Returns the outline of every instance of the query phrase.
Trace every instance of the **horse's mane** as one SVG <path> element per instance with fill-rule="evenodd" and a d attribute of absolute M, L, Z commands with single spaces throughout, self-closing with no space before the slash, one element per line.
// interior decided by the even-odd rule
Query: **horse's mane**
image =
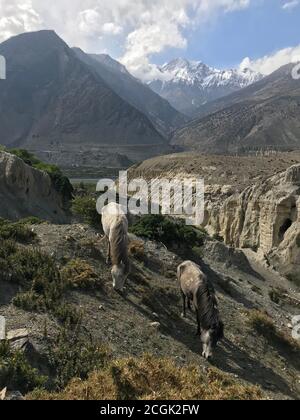
<path fill-rule="evenodd" d="M 220 321 L 219 315 L 218 304 L 213 287 L 208 281 L 202 283 L 197 292 L 198 312 L 199 310 L 200 321 L 203 328 L 208 330 L 213 327 L 218 325 Z"/>
<path fill-rule="evenodd" d="M 122 262 L 125 266 L 125 273 L 129 272 L 128 244 L 128 236 L 126 226 L 122 217 L 120 217 L 117 223 L 114 225 L 110 239 L 111 251 L 111 256 L 112 264 L 119 266 Z"/>

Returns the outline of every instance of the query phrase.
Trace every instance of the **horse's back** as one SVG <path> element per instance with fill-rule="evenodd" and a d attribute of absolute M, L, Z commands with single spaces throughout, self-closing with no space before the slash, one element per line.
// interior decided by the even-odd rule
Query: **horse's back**
<path fill-rule="evenodd" d="M 178 267 L 178 278 L 182 292 L 186 294 L 187 296 L 192 294 L 192 296 L 196 294 L 198 289 L 207 281 L 206 277 L 199 266 L 191 261 L 186 261 Z"/>
<path fill-rule="evenodd" d="M 110 237 L 112 231 L 116 230 L 121 224 L 124 230 L 128 231 L 128 222 L 127 217 L 124 210 L 122 206 L 116 203 L 111 203 L 104 207 L 103 208 L 101 213 L 102 215 L 102 224 L 104 232 L 107 237 Z"/>

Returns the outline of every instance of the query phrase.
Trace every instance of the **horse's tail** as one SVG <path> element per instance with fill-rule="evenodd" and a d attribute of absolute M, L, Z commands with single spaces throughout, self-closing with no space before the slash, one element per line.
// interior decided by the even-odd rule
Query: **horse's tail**
<path fill-rule="evenodd" d="M 112 230 L 112 234 L 110 238 L 111 256 L 112 264 L 119 266 L 122 262 L 125 267 L 125 274 L 128 275 L 130 271 L 130 263 L 128 255 L 128 241 L 127 222 L 124 218 L 120 218 Z"/>

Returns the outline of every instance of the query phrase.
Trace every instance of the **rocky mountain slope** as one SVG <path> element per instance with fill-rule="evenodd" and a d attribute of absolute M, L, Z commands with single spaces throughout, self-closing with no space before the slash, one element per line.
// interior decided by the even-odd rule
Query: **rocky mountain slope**
<path fill-rule="evenodd" d="M 24 161 L 13 155 L 0 151 L 0 217 L 6 219 L 17 220 L 20 218 L 35 216 L 43 220 L 47 220 L 58 223 L 64 223 L 68 222 L 69 218 L 62 195 L 56 191 L 48 174 L 33 168 L 25 164 Z"/>
<path fill-rule="evenodd" d="M 172 106 L 187 115 L 192 116 L 196 115 L 206 103 L 230 94 L 247 86 L 261 79 L 263 76 L 248 69 L 238 69 L 220 70 L 212 68 L 201 62 L 196 62 L 183 59 L 176 59 L 158 69 L 162 73 L 161 80 L 155 80 L 148 84 L 154 91 L 169 101 Z"/>
<path fill-rule="evenodd" d="M 300 258 L 299 237 L 300 233 L 299 216 L 299 190 L 300 180 L 299 173 L 300 153 L 288 153 L 268 156 L 246 157 L 203 156 L 188 153 L 151 159 L 132 167 L 129 172 L 129 178 L 143 177 L 147 179 L 164 178 L 173 179 L 177 176 L 181 179 L 197 176 L 204 179 L 205 185 L 205 219 L 203 225 L 211 235 L 223 238 L 226 244 L 239 248 L 249 248 L 257 252 L 257 256 L 284 274 L 299 280 L 300 264 Z"/>
<path fill-rule="evenodd" d="M 177 131 L 172 140 L 172 144 L 207 153 L 233 154 L 254 153 L 261 150 L 279 150 L 284 151 L 300 149 L 300 127 L 299 123 L 300 107 L 300 83 L 291 76 L 294 65 L 288 65 L 278 70 L 268 77 L 238 92 L 210 105 L 206 109 L 205 113 L 217 112 L 202 118 L 195 119 L 184 128 Z"/>
<path fill-rule="evenodd" d="M 86 54 L 81 50 L 77 48 L 74 50 L 79 58 L 94 69 L 112 90 L 127 102 L 146 115 L 156 128 L 163 136 L 168 137 L 170 133 L 186 123 L 188 119 L 181 114 L 170 105 L 167 101 L 157 94 L 152 91 L 149 87 L 131 75 L 124 66 L 107 55 L 103 54 Z"/>
<path fill-rule="evenodd" d="M 141 155 L 151 153 L 151 147 L 161 150 L 167 150 L 165 139 L 161 136 L 147 117 L 122 99 L 103 81 L 98 74 L 80 60 L 75 53 L 52 30 L 33 33 L 27 33 L 10 39 L 0 44 L 0 54 L 6 57 L 7 65 L 7 80 L 0 80 L 0 131 L 1 143 L 7 146 L 19 146 L 33 150 L 78 150 L 106 149 L 110 151 L 113 146 L 117 151 L 119 146 L 130 150 L 137 145 L 141 150 Z"/>
<path fill-rule="evenodd" d="M 256 310 L 267 311 L 272 320 L 274 331 L 280 331 L 290 337 L 291 332 L 288 326 L 292 317 L 299 309 L 286 298 L 278 305 L 271 300 L 269 294 L 278 281 L 292 299 L 296 296 L 290 283 L 267 270 L 262 277 L 263 268 L 257 265 L 255 271 L 242 254 L 226 247 L 222 243 L 209 241 L 203 248 L 204 260 L 189 251 L 189 257 L 200 263 L 216 287 L 222 315 L 226 328 L 226 338 L 217 350 L 211 365 L 200 356 L 201 348 L 199 338 L 194 336 L 195 326 L 194 314 L 189 314 L 187 320 L 180 317 L 181 310 L 180 295 L 176 278 L 176 267 L 183 259 L 158 243 L 138 239 L 144 248 L 144 254 L 132 257 L 133 271 L 128 280 L 126 292 L 122 297 L 112 290 L 109 266 L 104 265 L 106 249 L 94 230 L 84 225 L 72 225 L 58 226 L 45 224 L 34 227 L 39 248 L 44 254 L 52 256 L 60 268 L 73 265 L 75 260 L 79 275 L 76 280 L 86 278 L 86 286 L 68 291 L 65 297 L 65 306 L 72 305 L 80 310 L 84 327 L 84 349 L 92 340 L 108 347 L 111 355 L 117 366 L 121 366 L 120 358 L 131 357 L 134 365 L 144 353 L 152 354 L 154 358 L 166 357 L 180 367 L 188 367 L 191 362 L 199 366 L 205 377 L 209 377 L 212 367 L 216 368 L 224 398 L 237 398 L 233 388 L 226 393 L 228 381 L 234 381 L 240 385 L 239 398 L 243 398 L 242 387 L 248 385 L 257 385 L 261 388 L 262 398 L 281 399 L 297 399 L 299 395 L 299 359 L 283 338 L 277 338 L 276 333 L 266 335 L 255 328 L 250 319 L 262 316 Z M 29 312 L 15 306 L 13 299 L 20 290 L 13 284 L 9 284 L 0 278 L 0 314 L 6 317 L 8 331 L 23 328 L 28 329 L 30 346 L 26 346 L 29 360 L 49 375 L 47 360 L 48 343 L 54 341 L 51 351 L 52 359 L 59 356 L 62 360 L 62 366 L 69 366 L 66 359 L 77 354 L 74 350 L 60 346 L 57 336 L 61 328 L 59 322 L 48 312 Z M 124 399 L 133 388 L 133 381 L 137 371 L 124 383 L 121 372 L 113 370 L 120 380 L 118 388 Z M 28 398 L 61 398 L 64 396 L 38 392 Z M 93 385 L 93 392 L 83 398 L 99 399 L 104 396 Z M 97 289 L 88 289 L 89 281 L 97 281 Z M 161 397 L 167 397 L 165 386 L 158 391 Z M 217 397 L 217 388 L 211 390 L 207 388 L 208 393 L 212 391 L 211 398 Z M 105 394 L 107 398 L 115 398 L 114 394 Z M 244 398 L 251 398 L 250 394 L 245 393 Z M 78 360 L 73 359 L 74 365 L 78 364 Z M 137 241 L 136 237 L 131 237 L 131 241 Z M 71 394 L 70 398 L 76 398 L 76 394 Z M 80 333 L 77 327 L 76 336 Z M 65 369 L 60 373 L 67 374 Z"/>

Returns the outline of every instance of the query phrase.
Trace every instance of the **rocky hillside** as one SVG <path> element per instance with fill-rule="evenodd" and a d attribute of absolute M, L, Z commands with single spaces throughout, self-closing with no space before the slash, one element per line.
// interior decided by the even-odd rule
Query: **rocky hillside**
<path fill-rule="evenodd" d="M 169 104 L 169 102 L 154 92 L 146 85 L 131 75 L 126 68 L 106 54 L 86 54 L 81 50 L 76 48 L 74 50 L 80 59 L 95 70 L 111 89 L 127 102 L 146 115 L 156 128 L 163 136 L 168 137 L 174 131 L 186 123 L 189 120 Z"/>
<path fill-rule="evenodd" d="M 110 153 L 112 145 L 117 152 L 119 146 L 124 148 L 125 156 L 127 148 L 139 147 L 142 155 L 151 156 L 152 148 L 156 150 L 167 150 L 165 140 L 145 115 L 119 97 L 96 72 L 80 60 L 72 49 L 52 31 L 43 31 L 35 33 L 28 33 L 11 38 L 0 45 L 0 55 L 6 56 L 7 66 L 7 80 L 0 80 L 0 135 L 2 144 L 11 147 L 21 147 L 33 150 L 46 151 L 70 150 L 74 151 L 106 149 Z"/>
<path fill-rule="evenodd" d="M 64 197 L 55 188 L 48 174 L 25 164 L 23 160 L 5 152 L 0 151 L 0 217 L 6 219 L 17 220 L 20 218 L 35 216 L 43 220 L 48 220 L 52 222 L 61 223 L 67 222 L 69 218 Z"/>
<path fill-rule="evenodd" d="M 191 154 L 172 155 L 148 160 L 131 168 L 129 172 L 130 178 L 143 177 L 147 179 L 167 177 L 171 180 L 175 177 L 184 178 L 197 175 L 205 180 L 205 194 L 206 206 L 204 226 L 212 236 L 222 237 L 227 245 L 245 249 L 249 248 L 257 252 L 259 256 L 283 274 L 299 280 L 300 264 L 300 258 L 299 237 L 300 233 L 299 218 L 299 171 L 300 153 L 287 153 L 267 156 L 251 157 L 242 157 L 206 156 Z"/>
<path fill-rule="evenodd" d="M 28 399 L 86 399 L 117 398 L 128 399 L 141 398 L 144 394 L 153 399 L 171 397 L 204 399 L 299 398 L 299 362 L 296 343 L 291 340 L 290 319 L 298 313 L 297 298 L 294 288 L 289 282 L 252 261 L 248 261 L 241 253 L 227 247 L 222 243 L 208 240 L 201 250 L 189 251 L 187 256 L 181 256 L 158 243 L 147 241 L 131 236 L 131 257 L 133 269 L 128 281 L 126 292 L 122 297 L 112 290 L 109 266 L 105 265 L 106 247 L 94 230 L 82 224 L 59 226 L 43 224 L 32 228 L 36 236 L 31 246 L 10 252 L 23 252 L 20 264 L 25 264 L 26 259 L 37 246 L 42 254 L 51 258 L 35 255 L 39 262 L 54 270 L 53 261 L 58 268 L 65 287 L 52 294 L 47 282 L 59 284 L 58 277 L 43 279 L 44 289 L 29 281 L 35 273 L 28 275 L 27 282 L 18 284 L 18 278 L 14 270 L 9 281 L 0 267 L 0 315 L 5 316 L 10 339 L 15 349 L 20 347 L 32 365 L 48 378 L 47 387 L 61 393 L 51 393 L 39 390 L 29 395 Z M 191 312 L 186 320 L 181 318 L 181 301 L 176 276 L 176 266 L 188 256 L 201 264 L 216 288 L 222 316 L 226 327 L 226 338 L 216 351 L 212 365 L 202 358 L 199 338 L 195 336 L 195 317 Z M 25 387 L 20 377 L 18 390 L 11 376 L 3 383 L 0 369 L 0 384 L 9 386 L 9 391 L 29 392 L 40 383 L 32 373 Z M 95 370 L 96 365 L 96 371 L 87 382 L 73 382 L 64 392 L 64 387 L 74 375 L 86 380 L 89 370 Z M 75 329 L 68 324 L 63 328 L 63 319 L 78 323 L 78 315 L 81 320 Z M 148 384 L 139 383 L 146 373 Z M 272 301 L 279 294 L 280 304 Z M 278 284 L 281 288 L 279 292 L 274 292 Z M 162 366 L 169 366 L 168 374 Z M 146 353 L 153 356 L 141 358 Z M 47 298 L 46 309 L 43 302 Z M 162 379 L 158 372 L 164 373 Z"/>
<path fill-rule="evenodd" d="M 149 85 L 154 91 L 170 102 L 172 106 L 181 112 L 192 117 L 198 114 L 206 104 L 237 91 L 260 80 L 263 76 L 249 69 L 236 69 L 220 70 L 212 68 L 201 62 L 190 61 L 182 58 L 176 59 L 158 68 L 161 73 L 161 79 L 152 81 Z"/>
<path fill-rule="evenodd" d="M 300 127 L 299 123 L 300 107 L 300 82 L 292 78 L 292 71 L 293 65 L 289 65 L 280 69 L 268 77 L 228 97 L 209 105 L 205 111 L 208 116 L 195 119 L 184 128 L 177 131 L 172 140 L 172 144 L 206 153 L 237 154 L 254 153 L 261 150 L 274 150 L 287 151 L 300 149 Z"/>

